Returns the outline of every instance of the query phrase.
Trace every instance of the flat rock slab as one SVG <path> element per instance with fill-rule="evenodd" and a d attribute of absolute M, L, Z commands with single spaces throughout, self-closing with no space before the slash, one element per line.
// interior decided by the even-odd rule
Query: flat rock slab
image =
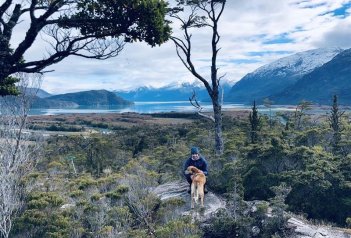
<path fill-rule="evenodd" d="M 295 217 L 291 217 L 288 221 L 289 226 L 294 228 L 296 234 L 292 237 L 297 238 L 351 238 L 351 234 L 347 234 L 347 233 L 337 228 L 325 226 L 320 226 L 309 224 L 301 219 Z"/>
<path fill-rule="evenodd" d="M 189 193 L 187 193 L 189 186 L 187 182 L 177 181 L 168 183 L 158 186 L 152 191 L 159 196 L 161 200 L 165 200 L 173 198 L 181 198 L 186 202 L 185 205 L 180 208 L 182 215 L 194 215 L 199 209 L 199 204 L 196 204 L 197 207 L 195 209 L 191 209 L 191 198 Z M 205 207 L 203 211 L 199 212 L 201 219 L 206 219 L 210 217 L 212 213 L 216 212 L 219 208 L 225 208 L 226 202 L 215 194 L 209 191 L 206 195 L 205 193 L 204 205 Z"/>

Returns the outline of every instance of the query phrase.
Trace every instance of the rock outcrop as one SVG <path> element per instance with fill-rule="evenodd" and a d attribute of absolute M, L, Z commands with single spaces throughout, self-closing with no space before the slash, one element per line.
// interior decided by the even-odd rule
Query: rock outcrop
<path fill-rule="evenodd" d="M 289 226 L 294 229 L 295 233 L 294 236 L 290 237 L 291 238 L 351 238 L 351 233 L 348 233 L 348 232 L 338 228 L 329 226 L 321 226 L 309 224 L 308 222 L 293 216 L 288 220 L 288 226 Z"/>
<path fill-rule="evenodd" d="M 190 206 L 191 202 L 190 194 L 186 193 L 189 186 L 187 182 L 175 181 L 177 182 L 172 182 L 161 185 L 155 188 L 154 192 L 159 196 L 161 200 L 165 200 L 173 198 L 180 198 L 185 201 L 185 205 L 179 208 L 182 215 L 191 215 L 196 217 L 201 220 L 205 220 L 211 217 L 211 213 L 212 214 L 221 208 L 225 208 L 226 204 L 224 200 L 212 192 L 208 192 L 205 196 L 204 205 L 204 210 L 200 212 L 196 212 L 200 210 L 196 208 L 192 210 Z M 199 206 L 199 204 L 196 205 Z"/>
<path fill-rule="evenodd" d="M 205 195 L 205 208 L 202 212 L 200 209 L 190 209 L 190 194 L 186 193 L 189 185 L 185 182 L 177 181 L 160 185 L 152 191 L 159 196 L 162 201 L 174 198 L 180 198 L 186 202 L 179 209 L 176 214 L 183 215 L 191 215 L 195 219 L 201 221 L 205 221 L 211 217 L 211 215 L 219 209 L 226 207 L 226 202 L 217 195 L 211 192 Z M 296 233 L 288 238 L 351 238 L 351 232 L 349 233 L 345 230 L 338 228 L 329 226 L 321 225 L 320 226 L 311 224 L 303 219 L 297 217 L 292 214 L 289 214 L 290 218 L 288 221 L 288 226 L 294 230 Z M 255 212 L 257 210 L 256 205 L 265 201 L 247 201 L 248 208 L 251 212 Z M 272 216 L 270 208 L 268 212 L 267 216 Z"/>

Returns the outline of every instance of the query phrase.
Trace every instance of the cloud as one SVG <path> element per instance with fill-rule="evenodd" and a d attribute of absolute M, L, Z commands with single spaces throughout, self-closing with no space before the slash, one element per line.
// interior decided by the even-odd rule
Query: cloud
<path fill-rule="evenodd" d="M 336 46 L 343 48 L 351 48 L 351 22 L 350 11 L 351 5 L 349 0 L 287 0 L 283 1 L 261 0 L 228 0 L 227 4 L 219 25 L 221 39 L 219 45 L 221 49 L 218 56 L 219 74 L 226 74 L 225 79 L 233 83 L 239 80 L 246 74 L 263 65 L 288 55 L 313 48 Z M 59 63 L 49 68 L 56 71 L 46 74 L 42 88 L 52 93 L 58 93 L 92 89 L 129 89 L 144 86 L 162 87 L 173 82 L 190 82 L 196 80 L 187 70 L 177 57 L 174 45 L 170 41 L 160 47 L 152 48 L 143 43 L 135 43 L 127 45 L 120 55 L 115 58 L 103 61 L 82 59 L 77 57 L 70 57 Z M 193 51 L 192 56 L 197 70 L 207 78 L 210 74 L 211 44 L 211 32 L 204 29 L 196 29 L 193 33 Z M 46 49 L 40 38 L 27 57 L 34 58 L 41 58 Z M 181 36 L 181 32 L 177 28 L 173 28 L 175 33 Z M 21 30 L 26 26 L 23 22 Z M 17 38 L 14 42 L 20 42 Z"/>
<path fill-rule="evenodd" d="M 315 42 L 315 45 L 319 47 L 328 47 L 337 46 L 343 48 L 351 48 L 351 22 L 349 19 L 348 21 L 344 21 L 337 24 L 328 31 L 323 34 L 322 38 Z"/>
<path fill-rule="evenodd" d="M 262 42 L 262 44 L 280 44 L 293 43 L 294 41 L 294 39 L 290 38 L 288 35 L 288 33 L 283 33 L 276 36 L 272 36 L 274 37 L 270 39 Z"/>

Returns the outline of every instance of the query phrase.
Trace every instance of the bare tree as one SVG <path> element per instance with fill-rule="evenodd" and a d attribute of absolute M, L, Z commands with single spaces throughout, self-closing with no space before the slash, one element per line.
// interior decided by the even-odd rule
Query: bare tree
<path fill-rule="evenodd" d="M 312 104 L 313 103 L 308 101 L 302 100 L 296 107 L 294 117 L 294 123 L 295 129 L 300 130 L 302 126 L 302 120 L 305 115 L 306 115 L 306 111 L 311 110 Z"/>
<path fill-rule="evenodd" d="M 271 130 L 273 122 L 272 117 L 272 104 L 275 102 L 269 99 L 270 98 L 265 98 L 263 101 L 263 105 L 267 108 L 269 109 L 269 124 Z"/>
<path fill-rule="evenodd" d="M 0 95 L 9 95 L 16 94 L 15 84 L 18 80 L 10 75 L 18 72 L 31 73 L 43 72 L 43 68 L 56 63 L 71 55 L 87 58 L 102 59 L 116 56 L 123 48 L 125 42 L 144 41 L 153 46 L 160 44 L 167 40 L 169 36 L 170 28 L 164 18 L 167 4 L 162 0 L 148 0 L 144 1 L 134 0 L 105 1 L 101 0 L 92 1 L 75 0 L 5 0 L 0 2 Z M 40 34 L 43 39 L 43 49 L 51 49 L 37 59 L 27 61 L 23 57 L 32 47 Z M 12 48 L 13 38 L 20 42 L 17 47 Z M 25 22 L 20 27 L 16 28 L 21 22 Z M 28 27 L 23 29 L 24 25 Z"/>
<path fill-rule="evenodd" d="M 180 7 L 184 7 L 188 10 L 189 8 L 189 13 L 186 17 L 182 17 L 180 13 L 182 9 L 180 8 L 175 9 L 170 14 L 172 18 L 177 20 L 181 25 L 181 29 L 183 32 L 183 37 L 171 36 L 171 39 L 174 43 L 176 47 L 176 51 L 178 56 L 188 71 L 199 80 L 203 83 L 211 99 L 213 107 L 213 117 L 210 119 L 214 121 L 215 135 L 215 149 L 217 154 L 221 155 L 224 151 L 224 147 L 222 135 L 222 106 L 220 92 L 220 81 L 224 76 L 218 76 L 217 58 L 219 50 L 218 45 L 220 38 L 218 30 L 218 24 L 224 10 L 226 2 L 226 0 L 177 0 L 178 6 Z M 211 52 L 212 50 L 210 79 L 207 79 L 199 73 L 198 69 L 194 66 L 194 61 L 191 55 L 193 51 L 191 30 L 195 28 L 202 28 L 207 27 L 212 31 L 211 46 Z"/>
<path fill-rule="evenodd" d="M 26 191 L 26 185 L 23 180 L 26 175 L 31 172 L 39 156 L 39 150 L 40 146 L 36 137 L 27 131 L 27 118 L 31 100 L 33 99 L 33 95 L 28 93 L 33 91 L 28 90 L 33 79 L 36 84 L 39 78 L 30 78 L 26 75 L 21 75 L 17 78 L 21 78 L 20 85 L 22 93 L 18 97 L 10 96 L 0 99 L 0 108 L 1 112 L 0 119 L 0 236 L 8 238 L 12 227 L 14 218 L 21 207 L 22 207 Z"/>

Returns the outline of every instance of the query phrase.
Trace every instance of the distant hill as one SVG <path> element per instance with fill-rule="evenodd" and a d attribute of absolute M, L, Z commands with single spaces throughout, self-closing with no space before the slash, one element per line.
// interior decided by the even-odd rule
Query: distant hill
<path fill-rule="evenodd" d="M 76 108 L 80 106 L 76 103 L 67 101 L 56 100 L 45 98 L 35 97 L 35 98 L 31 106 L 31 108 Z"/>
<path fill-rule="evenodd" d="M 225 98 L 225 101 L 228 101 L 238 103 L 252 103 L 253 100 L 261 101 L 265 98 L 273 95 L 277 95 L 296 83 L 306 75 L 310 73 L 315 69 L 330 61 L 338 54 L 344 50 L 337 48 L 330 48 L 326 49 L 316 49 L 298 53 L 291 56 L 285 57 L 263 66 L 245 76 L 233 86 Z M 289 100 L 285 100 L 286 104 L 290 102 Z"/>
<path fill-rule="evenodd" d="M 135 101 L 186 101 L 192 96 L 193 90 L 195 90 L 198 100 L 203 101 L 210 101 L 208 94 L 204 86 L 200 83 L 183 83 L 178 85 L 176 84 L 171 84 L 160 88 L 146 87 L 141 87 L 134 90 L 128 91 L 115 91 L 116 94 L 128 100 Z M 224 95 L 229 91 L 232 86 L 227 83 L 223 83 Z"/>
<path fill-rule="evenodd" d="M 73 102 L 63 101 L 56 100 L 44 98 L 42 98 L 33 95 L 28 98 L 31 103 L 31 108 L 36 108 L 34 109 L 41 108 L 75 108 L 79 107 L 79 105 Z M 21 98 L 22 97 L 11 96 L 7 96 L 5 97 L 7 101 L 8 102 L 12 102 L 12 103 L 16 102 L 16 104 L 20 103 L 21 102 L 17 100 Z M 5 98 L 0 98 L 0 101 L 4 99 Z"/>
<path fill-rule="evenodd" d="M 282 92 L 272 96 L 272 99 L 277 103 L 281 104 L 294 103 L 296 104 L 302 100 L 306 100 L 322 104 L 331 104 L 334 93 L 338 96 L 338 100 L 340 104 L 351 105 L 351 49 L 348 49 L 335 56 L 332 60 L 317 68 L 308 74 L 305 75 L 293 85 L 287 88 Z"/>
<path fill-rule="evenodd" d="M 72 93 L 63 94 L 51 96 L 47 98 L 46 99 L 58 101 L 62 101 L 71 102 L 75 103 L 81 106 L 105 106 L 109 105 L 110 106 L 121 106 L 130 105 L 134 103 L 129 101 L 128 101 L 118 96 L 114 93 L 106 90 L 90 90 L 92 91 L 87 91 Z"/>
<path fill-rule="evenodd" d="M 52 96 L 53 95 L 49 93 L 44 90 L 40 89 L 39 89 L 37 93 L 37 96 L 40 98 L 44 98 Z"/>
<path fill-rule="evenodd" d="M 43 90 L 39 90 L 32 104 L 32 108 L 76 108 L 80 106 L 96 107 L 103 106 L 124 106 L 133 104 L 133 102 L 128 101 L 118 96 L 114 93 L 106 90 L 95 90 L 64 94 L 56 95 L 47 97 L 48 93 Z M 29 92 L 35 92 L 35 89 L 29 89 Z"/>
<path fill-rule="evenodd" d="M 35 95 L 40 98 L 45 98 L 53 95 L 49 93 L 44 90 L 35 88 L 27 88 L 26 91 L 27 89 L 27 94 L 34 95 Z M 19 86 L 19 90 L 22 91 L 22 88 L 20 87 Z"/>

